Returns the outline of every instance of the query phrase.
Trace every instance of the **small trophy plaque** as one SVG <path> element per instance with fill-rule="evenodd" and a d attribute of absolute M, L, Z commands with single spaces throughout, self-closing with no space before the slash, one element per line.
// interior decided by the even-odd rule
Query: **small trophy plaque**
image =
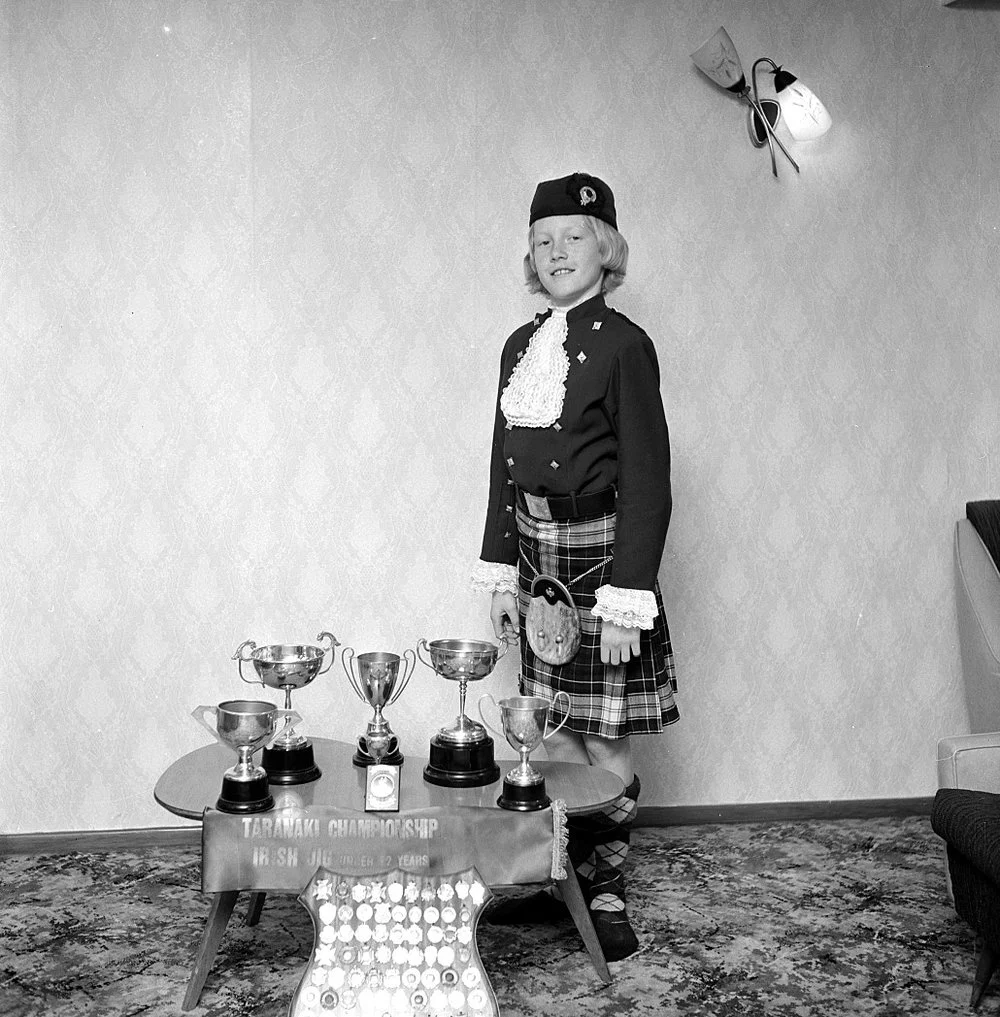
<path fill-rule="evenodd" d="M 332 665 L 338 641 L 331 633 L 324 631 L 317 636 L 318 641 L 329 640 L 329 646 L 274 644 L 258 648 L 253 640 L 245 640 L 231 658 L 237 660 L 241 679 L 246 683 L 262 685 L 281 690 L 285 693 L 285 710 L 291 710 L 291 692 L 309 684 L 319 675 L 326 673 Z M 305 737 L 288 726 L 274 745 L 265 750 L 262 762 L 271 784 L 286 785 L 307 783 L 320 778 L 321 771 L 315 763 L 312 743 Z M 252 660 L 258 679 L 249 679 L 244 675 L 242 665 Z M 322 667 L 324 655 L 330 652 L 330 661 Z"/>
<path fill-rule="evenodd" d="M 506 639 L 501 640 L 501 649 L 489 642 L 461 639 L 447 639 L 428 642 L 423 638 L 418 642 L 417 655 L 424 664 L 432 669 L 443 679 L 459 682 L 460 712 L 454 724 L 439 730 L 431 739 L 429 761 L 424 770 L 424 780 L 438 786 L 473 787 L 491 784 L 499 778 L 500 770 L 494 759 L 494 742 L 482 724 L 470 719 L 465 712 L 468 682 L 481 680 L 489 675 L 508 648 Z M 429 661 L 421 653 L 421 649 L 429 656 Z"/>
<path fill-rule="evenodd" d="M 404 758 L 398 747 L 398 740 L 382 712 L 401 696 L 415 668 L 416 656 L 413 650 L 406 650 L 401 658 L 398 654 L 378 651 L 365 653 L 356 656 L 352 647 L 342 650 L 342 664 L 353 689 L 361 700 L 373 708 L 374 714 L 364 734 L 359 736 L 353 761 L 356 766 L 369 767 L 375 760 L 370 741 L 377 738 L 384 765 L 397 766 L 402 764 Z M 402 661 L 403 667 L 400 679 L 400 665 Z"/>
<path fill-rule="evenodd" d="M 367 736 L 366 747 L 370 760 L 366 770 L 366 787 L 365 812 L 399 811 L 399 765 L 383 762 L 391 740 L 396 737 L 380 730 Z"/>
<path fill-rule="evenodd" d="M 494 731 L 483 712 L 483 703 L 487 700 L 500 711 L 503 734 L 510 745 L 520 753 L 520 764 L 505 775 L 502 793 L 496 803 L 502 808 L 514 811 L 533 811 L 547 807 L 551 802 L 546 793 L 544 776 L 528 763 L 529 753 L 558 731 L 567 722 L 570 703 L 568 694 L 561 691 L 554 697 L 557 703 L 562 696 L 566 701 L 566 714 L 557 726 L 547 731 L 550 703 L 542 697 L 513 696 L 496 702 L 490 694 L 484 694 L 479 700 L 478 709 L 483 722 Z"/>
<path fill-rule="evenodd" d="M 224 772 L 221 794 L 216 804 L 219 811 L 236 814 L 255 813 L 272 809 L 274 800 L 268 789 L 268 774 L 262 767 L 253 765 L 252 754 L 273 740 L 278 717 L 287 719 L 282 734 L 302 718 L 294 711 L 279 709 L 271 703 L 260 701 L 234 700 L 221 703 L 217 706 L 198 706 L 191 715 L 222 744 L 235 750 L 239 757 L 238 763 Z M 204 719 L 209 712 L 215 715 L 215 727 Z"/>

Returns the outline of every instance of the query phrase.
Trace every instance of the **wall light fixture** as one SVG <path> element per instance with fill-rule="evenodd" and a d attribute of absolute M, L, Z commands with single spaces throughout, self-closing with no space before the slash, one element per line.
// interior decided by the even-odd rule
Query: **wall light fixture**
<path fill-rule="evenodd" d="M 773 174 L 777 178 L 777 167 L 774 146 L 778 147 L 798 173 L 800 168 L 774 132 L 779 120 L 783 119 L 792 137 L 798 141 L 810 140 L 825 134 L 832 124 L 831 116 L 816 96 L 793 75 L 765 56 L 752 65 L 751 84 L 747 82 L 737 50 L 724 26 L 720 28 L 691 56 L 698 68 L 715 83 L 748 103 L 748 127 L 752 143 L 757 147 L 769 146 Z M 759 99 L 757 83 L 758 67 L 762 64 L 770 65 L 777 99 Z"/>

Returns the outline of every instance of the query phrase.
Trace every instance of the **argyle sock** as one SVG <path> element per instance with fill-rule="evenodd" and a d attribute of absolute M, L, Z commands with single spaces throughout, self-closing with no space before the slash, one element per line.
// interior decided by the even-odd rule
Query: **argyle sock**
<path fill-rule="evenodd" d="M 608 960 L 619 960 L 637 950 L 638 942 L 627 916 L 625 904 L 625 866 L 629 850 L 631 826 L 635 818 L 641 785 L 636 775 L 620 797 L 600 810 L 570 820 L 570 854 L 578 873 L 598 936 Z"/>

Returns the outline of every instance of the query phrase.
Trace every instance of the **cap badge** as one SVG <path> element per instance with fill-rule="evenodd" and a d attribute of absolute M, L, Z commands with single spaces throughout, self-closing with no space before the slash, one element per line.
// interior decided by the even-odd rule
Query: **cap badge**
<path fill-rule="evenodd" d="M 597 194 L 594 188 L 589 186 L 584 186 L 580 188 L 579 197 L 579 204 L 584 207 L 597 201 Z"/>

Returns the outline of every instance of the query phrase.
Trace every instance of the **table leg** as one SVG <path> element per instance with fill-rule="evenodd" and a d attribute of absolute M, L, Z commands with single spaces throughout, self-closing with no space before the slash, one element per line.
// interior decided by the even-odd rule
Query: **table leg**
<path fill-rule="evenodd" d="M 227 925 L 235 906 L 240 891 L 215 892 L 209 914 L 195 960 L 194 968 L 190 977 L 182 1006 L 182 1011 L 189 1011 L 197 1005 L 202 991 Z"/>
<path fill-rule="evenodd" d="M 612 983 L 612 977 L 595 930 L 574 869 L 568 863 L 566 867 L 567 877 L 557 882 L 569 911 L 580 934 L 597 973 L 606 985 Z"/>
<path fill-rule="evenodd" d="M 246 925 L 252 926 L 258 923 L 266 897 L 266 891 L 254 891 L 251 894 L 246 916 Z"/>

